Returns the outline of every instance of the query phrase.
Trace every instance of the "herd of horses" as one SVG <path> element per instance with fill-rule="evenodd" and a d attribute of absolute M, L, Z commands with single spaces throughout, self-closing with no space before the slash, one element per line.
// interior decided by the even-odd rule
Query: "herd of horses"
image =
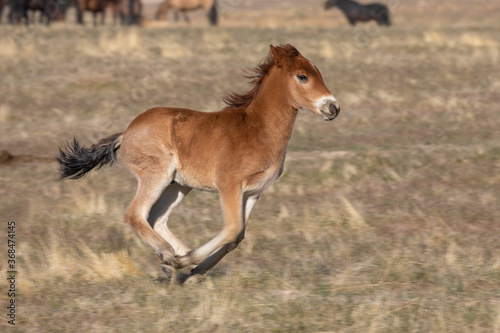
<path fill-rule="evenodd" d="M 127 25 L 140 24 L 142 17 L 142 10 L 143 5 L 141 0 L 0 0 L 0 21 L 5 7 L 9 8 L 8 19 L 9 23 L 14 24 L 18 24 L 23 23 L 27 24 L 34 23 L 36 14 L 40 13 L 38 20 L 42 23 L 48 25 L 53 21 L 65 21 L 67 9 L 73 7 L 76 9 L 76 22 L 79 24 L 84 24 L 83 17 L 83 13 L 87 11 L 92 13 L 94 26 L 98 24 L 98 16 L 100 16 L 100 23 L 104 25 L 105 14 L 108 9 L 112 12 L 113 24 L 119 20 L 122 24 Z M 217 25 L 218 21 L 217 6 L 216 0 L 163 0 L 158 9 L 156 16 L 158 19 L 165 18 L 169 10 L 174 11 L 175 19 L 177 20 L 179 13 L 183 13 L 187 21 L 186 12 L 196 10 L 201 8 L 205 10 L 209 20 L 212 25 Z"/>
<path fill-rule="evenodd" d="M 109 7 L 112 13 L 114 23 L 119 19 L 122 24 L 131 24 L 138 23 L 141 15 L 142 9 L 141 0 L 0 0 L 0 22 L 4 8 L 8 7 L 8 23 L 15 24 L 25 23 L 27 25 L 35 23 L 40 23 L 48 25 L 53 21 L 66 21 L 66 11 L 73 6 L 76 10 L 76 22 L 79 24 L 84 24 L 83 13 L 87 11 L 92 13 L 94 26 L 98 24 L 98 16 L 100 16 L 100 23 L 104 25 L 105 13 Z"/>
<path fill-rule="evenodd" d="M 48 25 L 53 21 L 65 21 L 67 8 L 76 7 L 76 22 L 84 25 L 83 16 L 84 11 L 92 12 L 93 18 L 93 24 L 97 25 L 99 15 L 101 24 L 104 24 L 105 14 L 108 9 L 112 12 L 113 23 L 120 22 L 124 25 L 140 24 L 142 17 L 142 0 L 0 0 L 0 24 L 2 19 L 4 8 L 8 8 L 8 21 L 12 24 L 19 24 L 23 22 L 26 24 L 35 23 L 36 15 L 39 11 L 38 22 Z M 379 3 L 375 3 L 364 5 L 352 0 L 327 0 L 325 4 L 325 10 L 336 7 L 342 11 L 351 25 L 355 25 L 357 21 L 367 21 L 374 20 L 380 25 L 391 25 L 390 14 L 387 6 Z M 218 7 L 217 0 L 163 0 L 158 9 L 155 16 L 157 20 L 165 19 L 169 11 L 173 11 L 175 20 L 178 20 L 179 14 L 183 14 L 185 21 L 190 22 L 186 12 L 200 9 L 204 10 L 211 25 L 218 25 Z"/>

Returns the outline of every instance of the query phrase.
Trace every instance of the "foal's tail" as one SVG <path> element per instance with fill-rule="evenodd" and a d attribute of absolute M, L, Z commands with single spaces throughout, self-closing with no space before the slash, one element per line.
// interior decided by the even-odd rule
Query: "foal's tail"
<path fill-rule="evenodd" d="M 117 133 L 102 139 L 97 143 L 88 148 L 81 147 L 76 139 L 76 137 L 72 143 L 68 143 L 67 147 L 63 150 L 59 149 L 60 156 L 57 159 L 59 163 L 60 179 L 68 178 L 73 179 L 77 179 L 81 178 L 95 168 L 99 169 L 103 166 L 108 164 L 113 165 L 117 160 L 117 152 L 121 145 L 123 133 Z"/>

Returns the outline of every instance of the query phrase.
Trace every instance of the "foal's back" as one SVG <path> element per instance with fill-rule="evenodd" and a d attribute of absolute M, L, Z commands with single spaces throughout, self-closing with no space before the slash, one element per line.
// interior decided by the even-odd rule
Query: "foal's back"
<path fill-rule="evenodd" d="M 202 112 L 189 109 L 158 107 L 149 110 L 140 115 L 132 122 L 124 133 L 121 148 L 121 155 L 125 164 L 136 174 L 159 165 L 167 172 L 175 172 L 175 181 L 185 185 L 209 191 L 216 191 L 221 177 L 228 177 L 228 172 L 235 173 L 244 169 L 251 173 L 259 171 L 258 161 L 263 158 L 255 157 L 249 162 L 247 156 L 254 156 L 259 151 L 265 151 L 254 138 L 258 138 L 259 125 L 242 109 L 233 109 L 229 108 L 215 112 Z"/>

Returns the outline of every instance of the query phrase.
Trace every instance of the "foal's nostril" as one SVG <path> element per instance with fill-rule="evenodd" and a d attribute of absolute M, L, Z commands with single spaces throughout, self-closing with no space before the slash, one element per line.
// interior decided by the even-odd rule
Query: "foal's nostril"
<path fill-rule="evenodd" d="M 338 104 L 331 102 L 329 105 L 329 112 L 333 115 L 337 116 L 339 114 L 340 110 L 340 106 Z"/>

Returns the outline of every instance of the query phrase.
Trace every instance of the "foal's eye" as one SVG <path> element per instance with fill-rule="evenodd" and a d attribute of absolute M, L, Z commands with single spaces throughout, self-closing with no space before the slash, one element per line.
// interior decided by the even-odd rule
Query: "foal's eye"
<path fill-rule="evenodd" d="M 305 75 L 298 75 L 297 77 L 301 83 L 306 83 L 308 81 L 308 77 Z"/>

